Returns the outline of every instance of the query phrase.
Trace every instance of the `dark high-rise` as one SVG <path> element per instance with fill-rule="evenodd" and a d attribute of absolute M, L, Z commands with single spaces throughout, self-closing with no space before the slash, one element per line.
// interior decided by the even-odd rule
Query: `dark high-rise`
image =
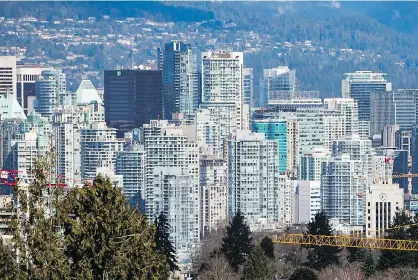
<path fill-rule="evenodd" d="M 105 119 L 108 126 L 118 129 L 117 137 L 122 137 L 124 133 L 136 128 L 140 128 L 144 123 L 148 123 L 152 119 L 156 119 L 162 115 L 162 75 L 161 71 L 145 70 L 106 70 L 104 74 L 104 93 Z"/>
<path fill-rule="evenodd" d="M 171 119 L 173 113 L 182 113 L 186 116 L 192 116 L 197 108 L 199 103 L 200 88 L 199 77 L 197 69 L 197 55 L 195 50 L 188 44 L 177 41 L 174 41 L 165 45 L 164 51 L 158 50 L 159 69 L 163 69 L 163 113 L 164 119 Z"/>

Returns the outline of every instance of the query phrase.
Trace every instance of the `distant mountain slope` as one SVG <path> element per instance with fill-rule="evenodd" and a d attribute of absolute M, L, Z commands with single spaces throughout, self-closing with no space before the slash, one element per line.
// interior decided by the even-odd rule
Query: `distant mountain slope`
<path fill-rule="evenodd" d="M 100 17 L 104 15 L 108 15 L 112 17 L 120 18 L 133 17 L 147 17 L 153 20 L 164 21 L 171 21 L 198 22 L 215 18 L 213 12 L 196 8 L 186 7 L 177 7 L 166 5 L 162 2 L 152 2 L 116 1 L 83 1 L 73 2 L 69 1 L 27 2 L 13 2 L 5 1 L 0 3 L 0 16 L 19 18 L 23 16 L 33 16 L 42 17 L 49 20 L 64 18 L 86 19 L 89 17 Z"/>

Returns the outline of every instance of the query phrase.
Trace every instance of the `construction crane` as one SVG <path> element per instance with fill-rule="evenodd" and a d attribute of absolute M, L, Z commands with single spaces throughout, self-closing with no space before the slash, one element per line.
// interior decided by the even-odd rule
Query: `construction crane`
<path fill-rule="evenodd" d="M 349 247 L 373 249 L 395 250 L 406 251 L 418 251 L 418 240 L 403 240 L 383 238 L 366 237 L 362 237 L 350 235 L 331 236 L 303 234 L 289 234 L 285 233 L 280 235 L 276 235 L 272 237 L 273 242 L 284 244 L 292 244 L 322 246 L 345 247 Z M 385 231 L 409 227 L 418 226 L 418 223 L 397 226 L 381 230 L 375 230 L 375 232 L 381 231 Z"/>

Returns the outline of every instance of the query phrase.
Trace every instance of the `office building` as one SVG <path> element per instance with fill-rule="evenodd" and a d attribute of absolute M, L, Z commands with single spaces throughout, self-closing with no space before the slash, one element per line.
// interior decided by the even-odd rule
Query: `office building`
<path fill-rule="evenodd" d="M 244 131 L 238 130 L 228 141 L 228 216 L 232 217 L 240 210 L 243 214 L 251 230 L 273 229 L 281 227 L 280 219 L 279 188 L 279 162 L 278 141 L 265 139 L 264 134 L 260 133 L 252 133 L 248 130 Z"/>
<path fill-rule="evenodd" d="M 144 124 L 148 123 L 152 119 L 157 119 L 162 117 L 162 76 L 161 71 L 143 70 L 105 70 L 104 77 L 104 95 L 105 117 L 107 125 L 117 129 L 118 137 L 122 137 L 124 133 L 130 131 L 134 128 L 140 128 Z"/>
<path fill-rule="evenodd" d="M 396 212 L 404 208 L 404 194 L 402 189 L 396 184 L 389 183 L 387 184 L 375 184 L 371 185 L 366 195 L 366 207 L 367 215 L 366 236 L 369 237 L 378 237 L 383 238 L 385 237 L 386 229 L 392 227 L 393 218 Z"/>
<path fill-rule="evenodd" d="M 248 105 L 250 108 L 254 107 L 254 88 L 253 81 L 254 77 L 253 72 L 253 68 L 243 68 L 243 103 Z"/>
<path fill-rule="evenodd" d="M 269 69 L 264 69 L 263 74 L 263 78 L 260 82 L 260 90 L 261 94 L 260 99 L 259 106 L 263 106 L 269 104 L 274 104 L 283 100 L 290 100 L 296 98 L 296 70 L 291 70 L 286 66 L 278 66 L 280 67 Z"/>
<path fill-rule="evenodd" d="M 124 141 L 116 138 L 116 130 L 112 128 L 107 127 L 105 123 L 94 123 L 80 130 L 81 144 L 81 179 L 93 179 L 97 173 L 97 168 L 104 167 L 109 169 L 114 172 L 115 170 L 116 157 L 117 153 L 123 150 Z"/>
<path fill-rule="evenodd" d="M 357 71 L 354 73 L 346 73 L 345 77 L 342 81 L 342 98 L 352 98 L 357 101 L 358 105 L 358 111 L 359 121 L 370 121 L 370 111 L 371 113 L 370 98 L 372 93 L 386 92 L 392 90 L 392 84 L 386 80 L 386 74 L 382 73 L 374 73 L 370 71 Z"/>
<path fill-rule="evenodd" d="M 394 125 L 396 121 L 395 114 L 395 108 L 393 100 L 394 97 L 392 91 L 386 92 L 372 92 L 370 95 L 370 107 L 371 105 L 370 112 L 371 110 L 370 117 L 370 135 L 380 134 L 383 128 L 386 126 Z"/>
<path fill-rule="evenodd" d="M 197 108 L 199 103 L 200 87 L 198 70 L 196 49 L 193 49 L 191 45 L 178 41 L 174 41 L 165 45 L 163 60 L 162 82 L 163 90 L 163 114 L 162 118 L 167 119 L 171 119 L 173 113 L 182 113 L 187 117 L 192 116 Z"/>
<path fill-rule="evenodd" d="M 192 253 L 196 248 L 200 239 L 201 216 L 199 172 L 199 151 L 196 139 L 196 126 L 176 126 L 169 124 L 167 120 L 153 120 L 143 126 L 143 139 L 146 155 L 146 186 L 145 191 L 146 213 L 151 221 L 162 212 L 166 215 L 170 224 L 171 228 L 170 236 L 178 253 L 182 252 L 186 254 Z"/>
<path fill-rule="evenodd" d="M 397 135 L 400 131 L 400 129 L 398 125 L 390 125 L 388 126 L 384 126 L 381 131 L 382 146 L 384 147 L 391 148 L 396 148 L 396 139 Z"/>
<path fill-rule="evenodd" d="M 211 231 L 219 228 L 221 224 L 226 222 L 227 218 L 227 163 L 224 159 L 209 153 L 204 153 L 200 158 L 200 172 L 201 202 L 201 218 L 202 222 L 201 231 L 202 236 Z"/>
<path fill-rule="evenodd" d="M 394 91 L 393 92 L 393 101 L 395 114 L 395 119 L 394 124 L 399 125 L 401 131 L 411 131 L 413 126 L 418 120 L 418 89 L 399 89 Z"/>
<path fill-rule="evenodd" d="M 14 56 L 0 56 L 0 96 L 5 94 L 6 93 L 13 94 L 16 98 L 16 57 Z"/>
<path fill-rule="evenodd" d="M 123 175 L 123 193 L 128 201 L 136 197 L 141 197 L 139 198 L 144 199 L 145 193 L 145 180 L 146 154 L 143 146 L 135 144 L 128 149 L 117 153 L 116 162 L 116 166 L 115 173 L 118 175 Z"/>
<path fill-rule="evenodd" d="M 17 88 L 16 96 L 19 103 L 23 109 L 26 115 L 32 112 L 34 109 L 36 94 L 36 82 L 39 78 L 43 71 L 52 70 L 54 68 L 45 66 L 32 64 L 17 64 L 16 72 L 17 76 L 17 81 L 16 90 Z"/>
<path fill-rule="evenodd" d="M 39 113 L 44 117 L 49 118 L 52 116 L 54 109 L 60 106 L 64 105 L 68 105 L 72 103 L 72 97 L 66 90 L 66 77 L 64 73 L 60 70 L 48 70 L 43 72 L 36 82 L 35 86 L 36 88 L 35 110 Z"/>

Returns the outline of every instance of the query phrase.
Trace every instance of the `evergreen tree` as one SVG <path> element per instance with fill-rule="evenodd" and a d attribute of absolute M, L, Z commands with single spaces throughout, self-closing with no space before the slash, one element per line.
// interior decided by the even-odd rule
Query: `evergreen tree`
<path fill-rule="evenodd" d="M 275 259 L 274 250 L 274 244 L 272 240 L 272 239 L 267 236 L 263 238 L 260 244 L 260 245 L 267 257 L 271 259 Z"/>
<path fill-rule="evenodd" d="M 347 257 L 348 262 L 353 263 L 351 262 L 361 261 L 364 259 L 365 255 L 365 250 L 361 248 L 351 247 L 347 247 L 348 256 Z"/>
<path fill-rule="evenodd" d="M 160 252 L 162 254 L 166 257 L 167 262 L 172 272 L 178 269 L 175 249 L 171 242 L 169 238 L 170 232 L 170 226 L 167 217 L 163 213 L 159 213 L 161 214 L 155 219 L 156 230 L 155 239 L 156 247 Z"/>
<path fill-rule="evenodd" d="M 369 277 L 375 274 L 376 270 L 376 265 L 372 252 L 368 251 L 365 254 L 364 262 L 363 265 L 362 269 L 366 277 Z"/>
<path fill-rule="evenodd" d="M 300 268 L 298 268 L 290 275 L 289 280 L 317 280 L 318 278 L 315 273 L 315 272 L 308 268 L 302 267 Z"/>
<path fill-rule="evenodd" d="M 337 247 L 327 246 L 323 246 L 305 245 L 308 249 L 308 261 L 307 265 L 315 269 L 322 269 L 330 265 L 335 264 L 339 265 L 339 253 L 341 249 Z M 326 216 L 324 212 L 318 212 L 315 216 L 313 220 L 307 225 L 307 230 L 306 234 L 313 235 L 319 235 L 332 236 L 333 229 L 330 226 L 328 217 Z"/>
<path fill-rule="evenodd" d="M 263 249 L 259 246 L 255 246 L 251 251 L 244 265 L 244 275 L 243 280 L 269 280 L 274 279 L 275 273 L 270 259 L 266 255 Z"/>
<path fill-rule="evenodd" d="M 2 279 L 7 280 L 17 279 L 18 277 L 18 266 L 15 258 L 10 247 L 11 246 L 6 245 L 1 237 L 0 238 L 0 275 L 2 275 Z"/>
<path fill-rule="evenodd" d="M 245 223 L 244 218 L 240 211 L 238 211 L 227 228 L 227 232 L 225 236 L 222 241 L 221 252 L 224 254 L 232 268 L 237 272 L 240 266 L 244 264 L 248 255 L 251 251 L 252 247 L 251 243 L 252 239 L 250 236 L 251 233 L 248 225 Z"/>
<path fill-rule="evenodd" d="M 17 254 L 18 271 L 15 279 L 21 279 L 31 277 L 34 279 L 68 279 L 70 274 L 70 267 L 68 258 L 64 254 L 63 241 L 60 231 L 57 206 L 62 202 L 62 188 L 51 185 L 51 178 L 48 178 L 46 170 L 50 170 L 53 165 L 52 156 L 48 155 L 41 158 L 35 163 L 35 167 L 31 171 L 34 176 L 32 183 L 28 186 L 17 185 L 14 190 L 14 200 L 18 202 L 17 207 L 14 208 L 14 213 L 10 226 L 13 232 L 13 242 L 14 250 Z"/>
<path fill-rule="evenodd" d="M 164 258 L 156 249 L 154 241 L 155 232 L 154 227 L 149 225 L 145 216 L 141 215 L 137 209 L 132 212 L 119 188 L 113 187 L 109 179 L 105 179 L 99 175 L 94 180 L 92 185 L 87 184 L 82 188 L 75 188 L 70 190 L 62 204 L 62 216 L 65 241 L 65 252 L 70 262 L 72 279 L 100 280 L 105 279 L 167 279 L 169 275 L 169 268 Z"/>
<path fill-rule="evenodd" d="M 389 250 L 382 250 L 378 263 L 377 268 L 378 270 L 382 270 L 393 267 L 399 267 L 403 266 L 414 265 L 414 259 L 415 255 L 414 252 L 405 251 Z M 394 219 L 391 227 L 395 228 L 387 231 L 388 235 L 386 238 L 390 239 L 394 239 L 405 240 L 411 239 L 411 231 L 417 230 L 412 227 L 408 229 L 408 227 L 401 227 L 413 223 L 412 219 L 404 210 L 396 212 Z"/>

